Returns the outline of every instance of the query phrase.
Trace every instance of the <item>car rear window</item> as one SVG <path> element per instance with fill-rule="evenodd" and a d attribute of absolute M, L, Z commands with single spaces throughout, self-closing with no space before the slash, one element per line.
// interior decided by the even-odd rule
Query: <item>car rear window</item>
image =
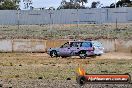
<path fill-rule="evenodd" d="M 93 46 L 100 47 L 102 47 L 102 44 L 100 42 L 94 41 L 93 44 Z"/>

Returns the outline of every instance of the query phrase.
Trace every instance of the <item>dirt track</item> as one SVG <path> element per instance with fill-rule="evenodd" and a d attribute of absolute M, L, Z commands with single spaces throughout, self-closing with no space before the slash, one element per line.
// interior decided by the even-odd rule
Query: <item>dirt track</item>
<path fill-rule="evenodd" d="M 132 54 L 130 53 L 123 53 L 119 52 L 121 53 L 117 52 L 112 52 L 114 53 L 106 53 L 101 56 L 95 57 L 98 59 L 132 59 Z M 37 54 L 33 53 L 35 54 L 30 54 L 31 56 L 38 57 L 46 57 L 49 58 L 47 57 L 51 58 L 50 57 L 48 54 L 44 53 L 45 54 L 41 54 L 35 53 Z M 74 58 L 78 59 L 80 57 L 68 57 L 72 59 L 72 58 L 76 59 Z M 93 59 L 91 58 L 86 58 L 89 59 Z"/>
<path fill-rule="evenodd" d="M 106 59 L 132 59 L 132 54 L 130 53 L 107 53 L 103 55 L 99 58 Z"/>
<path fill-rule="evenodd" d="M 79 57 L 65 58 L 50 58 L 50 56 L 46 54 L 40 53 L 0 53 L 0 86 L 2 86 L 4 88 L 30 88 L 80 88 L 78 84 L 76 82 L 76 75 L 77 69 L 79 65 L 82 65 L 86 72 L 90 74 L 120 74 L 129 73 L 131 76 L 132 74 L 132 56 L 131 54 L 119 53 L 107 53 L 103 55 L 100 58 L 99 56 L 95 58 L 80 59 Z M 89 85 L 85 85 L 85 87 L 83 88 L 132 88 L 132 85 L 128 84 L 91 84 Z M 71 80 L 66 80 L 69 78 Z"/>

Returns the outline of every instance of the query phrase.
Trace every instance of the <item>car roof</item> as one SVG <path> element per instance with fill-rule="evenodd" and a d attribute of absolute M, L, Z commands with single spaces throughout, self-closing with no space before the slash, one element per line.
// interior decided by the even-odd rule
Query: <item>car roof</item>
<path fill-rule="evenodd" d="M 82 41 L 68 41 L 71 42 L 93 42 L 91 41 L 86 41 L 80 40 Z"/>
<path fill-rule="evenodd" d="M 92 43 L 100 43 L 102 42 L 96 41 L 92 41 Z"/>

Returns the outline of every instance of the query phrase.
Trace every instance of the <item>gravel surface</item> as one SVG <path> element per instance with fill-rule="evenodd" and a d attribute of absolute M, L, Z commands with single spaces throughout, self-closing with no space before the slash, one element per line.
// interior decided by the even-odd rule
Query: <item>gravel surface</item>
<path fill-rule="evenodd" d="M 24 80 L 20 79 L 9 79 L 11 80 L 3 79 L 5 80 L 0 80 L 0 86 L 2 86 L 4 88 L 132 88 L 132 84 L 86 84 L 83 86 L 78 86 L 80 85 L 75 82 L 77 81 L 69 80 L 43 80 L 45 79 L 38 80 L 40 79 L 36 80 L 34 80 L 22 79 Z"/>

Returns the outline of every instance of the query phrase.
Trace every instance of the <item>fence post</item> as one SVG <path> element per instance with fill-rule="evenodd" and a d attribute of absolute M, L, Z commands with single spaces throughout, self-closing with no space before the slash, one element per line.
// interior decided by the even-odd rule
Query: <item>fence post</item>
<path fill-rule="evenodd" d="M 114 40 L 115 52 L 117 52 L 117 50 L 116 39 L 114 39 Z"/>
<path fill-rule="evenodd" d="M 14 42 L 12 38 L 11 42 L 12 40 L 12 54 L 14 50 L 14 48 L 13 50 Z"/>

